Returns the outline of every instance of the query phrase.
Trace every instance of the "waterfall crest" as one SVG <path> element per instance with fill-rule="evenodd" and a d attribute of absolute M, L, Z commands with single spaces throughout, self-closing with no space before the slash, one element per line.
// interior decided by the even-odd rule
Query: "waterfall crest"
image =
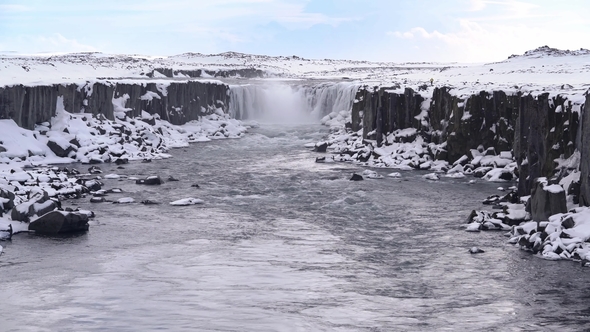
<path fill-rule="evenodd" d="M 351 110 L 355 95 L 359 88 L 360 84 L 348 82 L 328 82 L 313 84 L 308 83 L 300 84 L 280 82 L 282 83 L 270 83 L 239 85 L 231 85 L 229 92 L 230 98 L 229 111 L 232 117 L 242 120 L 255 120 L 276 123 L 317 123 L 324 116 L 333 112 L 347 111 Z"/>

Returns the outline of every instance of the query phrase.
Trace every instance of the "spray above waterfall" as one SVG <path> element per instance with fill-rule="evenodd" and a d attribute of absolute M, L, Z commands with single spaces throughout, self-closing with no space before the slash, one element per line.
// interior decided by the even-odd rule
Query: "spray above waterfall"
<path fill-rule="evenodd" d="M 265 122 L 287 124 L 317 123 L 324 116 L 333 112 L 351 111 L 353 101 L 359 85 L 355 83 L 345 82 L 336 83 L 332 82 L 326 82 L 313 84 L 309 83 L 296 83 L 274 82 L 259 84 L 237 85 L 230 86 L 230 113 L 233 118 L 244 120 L 255 120 Z"/>

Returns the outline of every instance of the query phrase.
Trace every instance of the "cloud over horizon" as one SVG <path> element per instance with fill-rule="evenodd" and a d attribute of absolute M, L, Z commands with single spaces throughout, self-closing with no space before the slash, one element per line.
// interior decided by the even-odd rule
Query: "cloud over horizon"
<path fill-rule="evenodd" d="M 79 2 L 63 0 L 42 3 L 32 0 L 0 0 L 0 51 L 14 51 L 22 53 L 98 51 L 109 53 L 121 53 L 155 55 L 171 55 L 185 52 L 218 53 L 226 51 L 274 55 L 297 55 L 309 58 L 339 58 L 380 61 L 405 61 L 478 62 L 499 61 L 512 54 L 517 54 L 544 45 L 566 49 L 590 48 L 590 43 L 584 38 L 590 31 L 590 4 L 583 0 L 573 0 L 558 3 L 546 0 L 454 0 L 445 2 L 430 0 L 402 0 L 398 1 L 376 0 L 369 2 L 358 0 L 228 0 L 208 1 L 168 0 Z"/>

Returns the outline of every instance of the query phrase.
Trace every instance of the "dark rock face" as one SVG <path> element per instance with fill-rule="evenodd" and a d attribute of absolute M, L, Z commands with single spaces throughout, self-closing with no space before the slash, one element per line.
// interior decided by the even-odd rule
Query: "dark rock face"
<path fill-rule="evenodd" d="M 537 181 L 536 185 L 533 189 L 530 201 L 531 205 L 531 213 L 533 221 L 544 221 L 548 220 L 549 216 L 559 213 L 567 213 L 566 195 L 564 190 L 554 193 L 545 189 L 545 183 L 541 181 Z"/>
<path fill-rule="evenodd" d="M 586 99 L 585 108 L 583 113 L 582 126 L 581 153 L 580 170 L 581 174 L 580 177 L 580 186 L 579 197 L 580 205 L 590 206 L 590 133 L 590 95 L 586 95 Z"/>
<path fill-rule="evenodd" d="M 352 110 L 352 122 L 351 126 L 353 131 L 357 131 L 363 127 L 363 138 L 376 139 L 379 147 L 382 143 L 383 135 L 391 132 L 396 129 L 413 128 L 418 128 L 421 122 L 415 118 L 421 113 L 421 104 L 424 98 L 409 88 L 406 88 L 403 94 L 399 94 L 388 92 L 392 89 L 400 87 L 381 88 L 379 89 L 366 87 L 359 90 L 356 95 Z"/>
<path fill-rule="evenodd" d="M 87 231 L 89 227 L 88 222 L 88 215 L 74 212 L 52 211 L 42 216 L 30 223 L 29 230 L 31 230 L 41 234 L 55 234 L 80 231 Z"/>
<path fill-rule="evenodd" d="M 228 78 L 229 77 L 252 78 L 262 78 L 266 76 L 266 73 L 260 69 L 252 68 L 231 69 L 225 70 L 222 69 L 218 70 L 203 70 L 199 69 L 195 70 L 174 70 L 171 68 L 155 68 L 153 72 L 147 74 L 148 77 L 154 77 L 154 72 L 157 72 L 167 77 L 171 78 L 177 75 L 181 74 L 188 77 L 192 78 L 196 78 L 205 77 L 204 73 L 208 76 Z"/>
<path fill-rule="evenodd" d="M 110 120 L 114 119 L 114 106 L 112 102 L 114 98 L 126 98 L 125 107 L 131 109 L 127 114 L 133 117 L 138 117 L 144 111 L 150 114 L 158 114 L 161 118 L 178 125 L 211 113 L 214 108 L 222 108 L 224 112 L 228 111 L 229 100 L 228 93 L 229 87 L 224 84 L 197 82 L 198 81 L 173 82 L 166 84 L 152 83 L 136 84 L 116 83 L 106 82 L 88 83 L 82 87 L 76 84 L 26 87 L 22 85 L 0 87 L 0 119 L 13 119 L 19 126 L 29 129 L 33 129 L 35 124 L 48 121 L 56 114 L 56 106 L 60 97 L 63 102 L 64 109 L 71 113 L 85 112 L 97 115 L 101 114 Z"/>
<path fill-rule="evenodd" d="M 513 150 L 519 174 L 518 195 L 529 195 L 534 185 L 533 180 L 538 177 L 551 177 L 555 171 L 555 158 L 570 158 L 579 144 L 578 133 L 579 115 L 570 101 L 561 96 L 549 97 L 548 93 L 537 96 L 519 94 L 509 95 L 502 91 L 482 92 L 463 98 L 451 94 L 451 89 L 446 87 L 433 89 L 431 104 L 426 108 L 421 95 L 407 88 L 401 94 L 399 87 L 380 88 L 364 86 L 357 92 L 353 106 L 351 127 L 354 132 L 363 129 L 363 138 L 375 140 L 378 146 L 384 143 L 382 137 L 399 129 L 415 128 L 417 134 L 423 137 L 425 142 L 439 144 L 446 142 L 446 149 L 431 153 L 431 157 L 453 162 L 464 155 L 469 156 L 471 150 L 483 146 L 486 154 L 494 154 L 498 151 L 506 151 Z M 587 177 L 590 171 L 590 138 L 584 137 L 588 142 L 580 144 L 588 150 L 582 155 L 583 173 Z M 590 205 L 590 184 L 587 178 L 582 184 L 581 196 L 586 198 L 583 204 Z M 590 114 L 585 125 L 590 129 Z M 476 176 L 483 176 L 480 169 Z M 416 136 L 406 138 L 411 141 Z"/>

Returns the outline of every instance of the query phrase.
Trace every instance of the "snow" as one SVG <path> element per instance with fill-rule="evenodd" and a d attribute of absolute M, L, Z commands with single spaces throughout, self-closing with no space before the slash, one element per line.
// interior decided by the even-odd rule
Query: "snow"
<path fill-rule="evenodd" d="M 373 179 L 380 179 L 384 178 L 383 176 L 379 174 L 375 171 L 369 170 L 364 170 L 361 175 L 366 178 Z"/>
<path fill-rule="evenodd" d="M 435 181 L 439 180 L 439 176 L 435 173 L 428 173 L 430 174 L 426 174 L 421 177 L 428 180 L 432 180 Z"/>
<path fill-rule="evenodd" d="M 539 48 L 531 54 L 515 56 L 500 62 L 479 64 L 443 63 L 401 63 L 322 59 L 307 59 L 296 57 L 254 55 L 231 52 L 207 55 L 196 53 L 187 53 L 166 57 L 115 55 L 96 53 L 78 53 L 59 55 L 23 55 L 11 53 L 0 54 L 3 65 L 0 69 L 0 86 L 16 84 L 33 85 L 64 83 L 77 83 L 90 90 L 93 82 L 100 81 L 107 77 L 111 80 L 146 81 L 159 82 L 158 90 L 164 95 L 170 82 L 174 80 L 192 80 L 184 72 L 201 70 L 203 74 L 200 80 L 209 79 L 204 69 L 212 73 L 224 70 L 255 68 L 264 71 L 267 81 L 275 78 L 293 80 L 309 79 L 360 80 L 375 85 L 394 86 L 393 81 L 401 82 L 417 91 L 417 87 L 426 83 L 433 77 L 435 86 L 445 85 L 453 88 L 453 93 L 459 96 L 466 96 L 482 90 L 502 90 L 508 93 L 520 92 L 538 94 L 545 92 L 578 97 L 573 104 L 581 104 L 586 82 L 585 78 L 589 72 L 590 54 L 576 51 L 557 51 L 547 48 Z M 163 77 L 155 68 L 169 68 L 175 73 L 173 78 Z M 145 74 L 154 72 L 154 77 L 150 78 Z M 155 95 L 143 95 L 147 99 Z M 463 117 L 470 116 L 466 112 Z"/>
<path fill-rule="evenodd" d="M 557 184 L 552 184 L 554 185 L 548 185 L 544 187 L 544 191 L 545 190 L 551 193 L 559 193 L 564 191 L 563 187 L 561 185 Z"/>
<path fill-rule="evenodd" d="M 203 200 L 190 197 L 188 198 L 180 199 L 169 203 L 170 205 L 177 206 L 183 206 L 199 204 L 203 204 L 204 202 Z"/>

